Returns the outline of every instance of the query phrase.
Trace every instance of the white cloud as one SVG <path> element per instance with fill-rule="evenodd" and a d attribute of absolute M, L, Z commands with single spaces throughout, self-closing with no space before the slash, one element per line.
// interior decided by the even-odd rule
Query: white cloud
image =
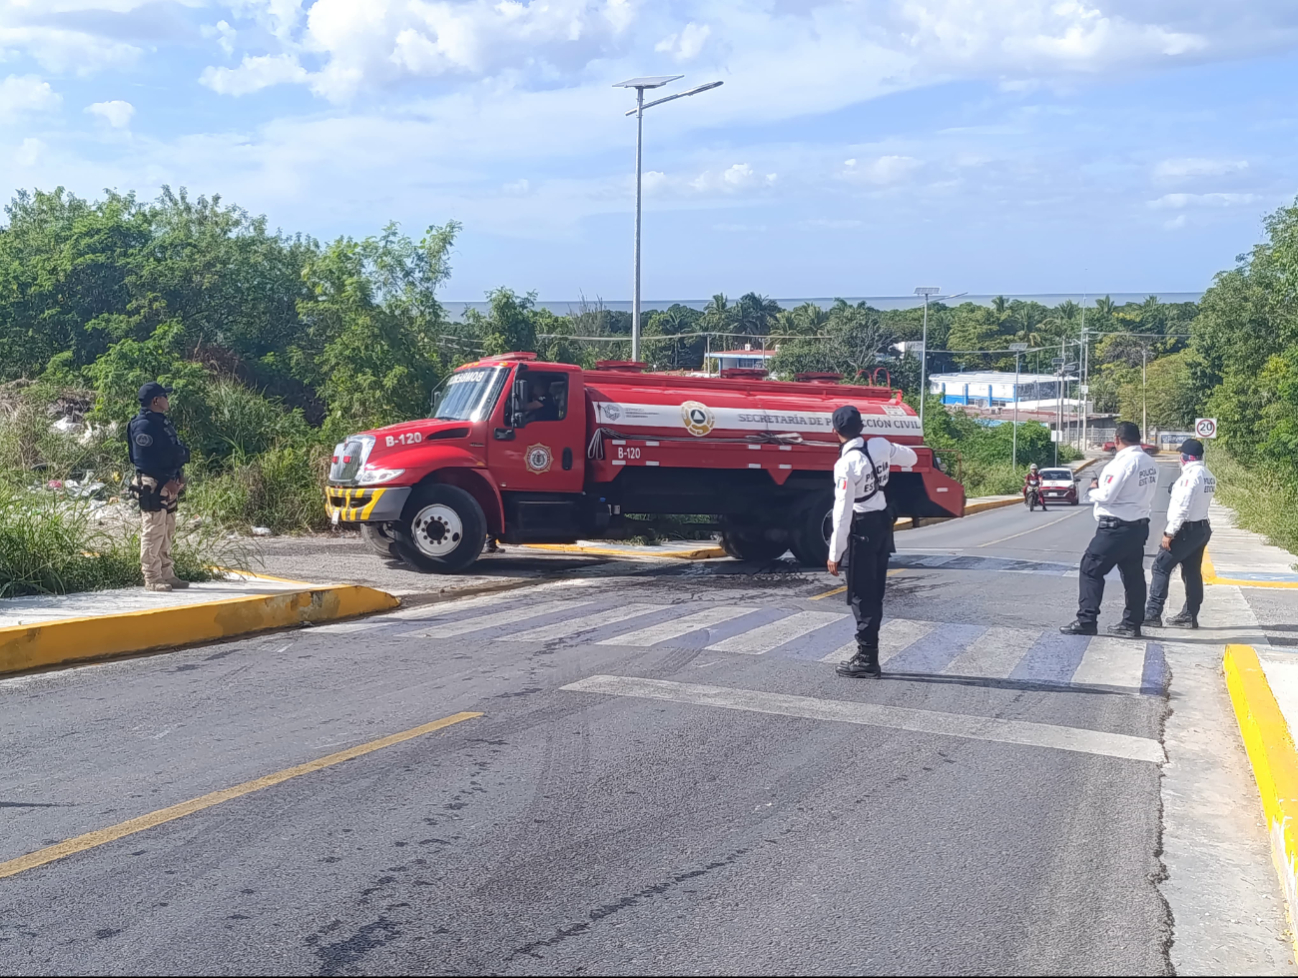
<path fill-rule="evenodd" d="M 91 104 L 85 108 L 85 112 L 98 116 L 114 128 L 122 129 L 128 127 L 135 112 L 135 108 L 131 103 L 120 100 L 113 100 Z"/>
<path fill-rule="evenodd" d="M 1154 175 L 1161 180 L 1174 181 L 1209 176 L 1222 176 L 1247 170 L 1249 165 L 1246 160 L 1230 160 L 1199 158 L 1178 158 L 1161 161 L 1155 168 Z"/>
<path fill-rule="evenodd" d="M 32 75 L 25 76 L 9 75 L 0 84 L 0 119 L 12 120 L 22 114 L 29 113 L 52 111 L 58 108 L 62 100 L 60 95 L 54 91 L 48 83 Z"/>
<path fill-rule="evenodd" d="M 514 195 L 526 195 L 531 189 L 530 181 L 525 178 L 512 182 L 506 183 L 502 186 L 502 190 L 507 194 Z"/>
<path fill-rule="evenodd" d="M 201 34 L 208 38 L 213 38 L 228 57 L 233 54 L 238 32 L 225 20 L 220 20 L 214 25 L 203 25 L 200 29 Z"/>
<path fill-rule="evenodd" d="M 860 161 L 854 158 L 844 161 L 841 175 L 846 180 L 882 186 L 894 184 L 904 180 L 920 166 L 920 161 L 910 156 L 898 155 L 885 155 L 870 161 Z"/>
<path fill-rule="evenodd" d="M 199 79 L 200 83 L 220 94 L 239 96 L 253 93 L 267 87 L 279 84 L 305 81 L 309 75 L 293 54 L 245 57 L 237 68 L 214 67 L 210 66 L 204 69 Z"/>
<path fill-rule="evenodd" d="M 29 137 L 23 140 L 20 146 L 15 152 L 13 158 L 16 165 L 23 168 L 33 167 L 39 162 L 47 147 L 40 139 Z"/>
<path fill-rule="evenodd" d="M 763 233 L 767 231 L 767 225 L 754 225 L 738 223 L 716 223 L 711 226 L 713 230 L 721 232 L 734 233 Z"/>
<path fill-rule="evenodd" d="M 687 61 L 696 57 L 702 50 L 712 29 L 707 25 L 699 25 L 691 21 L 678 33 L 674 33 L 661 40 L 655 47 L 656 51 L 670 54 L 678 61 Z"/>
<path fill-rule="evenodd" d="M 805 229 L 843 230 L 856 228 L 863 225 L 863 221 L 856 219 L 840 219 L 818 218 L 799 221 L 799 226 Z"/>
<path fill-rule="evenodd" d="M 734 193 L 764 189 L 773 186 L 777 180 L 777 173 L 760 174 L 747 163 L 737 163 L 722 171 L 705 171 L 688 183 L 694 191 L 705 193 Z"/>
<path fill-rule="evenodd" d="M 1166 194 L 1148 203 L 1150 207 L 1156 209 L 1179 209 L 1203 207 L 1226 207 L 1258 203 L 1263 199 L 1260 195 L 1249 193 L 1230 193 L 1219 192 L 1199 194 L 1179 193 Z"/>

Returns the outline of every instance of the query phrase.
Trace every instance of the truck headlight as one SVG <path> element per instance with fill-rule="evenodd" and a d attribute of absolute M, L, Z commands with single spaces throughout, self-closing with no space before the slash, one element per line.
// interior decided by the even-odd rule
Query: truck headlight
<path fill-rule="evenodd" d="M 358 474 L 357 481 L 358 485 L 375 485 L 393 481 L 404 474 L 405 469 L 381 468 L 373 468 L 367 465 Z"/>

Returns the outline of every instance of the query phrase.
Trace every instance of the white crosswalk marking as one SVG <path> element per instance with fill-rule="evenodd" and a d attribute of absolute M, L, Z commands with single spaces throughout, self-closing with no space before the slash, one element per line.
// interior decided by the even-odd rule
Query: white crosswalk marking
<path fill-rule="evenodd" d="M 708 650 L 750 654 L 762 654 L 815 630 L 842 620 L 848 616 L 841 614 L 805 611 L 796 613 L 773 623 L 759 627 L 709 646 Z"/>
<path fill-rule="evenodd" d="M 1021 658 L 1039 638 L 1041 631 L 1003 627 L 991 627 L 976 639 L 958 656 L 949 664 L 943 673 L 951 675 L 989 677 L 1008 677 Z"/>
<path fill-rule="evenodd" d="M 880 663 L 884 664 L 918 640 L 926 635 L 936 627 L 935 623 L 902 619 L 886 619 L 880 629 Z M 854 639 L 819 660 L 825 662 L 838 662 L 845 661 L 855 655 L 857 647 Z"/>
<path fill-rule="evenodd" d="M 607 645 L 647 647 L 752 613 L 759 609 L 718 606 L 703 610 L 679 619 L 641 629 L 605 640 L 596 644 Z"/>
<path fill-rule="evenodd" d="M 576 603 L 560 600 L 556 600 L 460 620 L 436 624 L 428 628 L 404 634 L 410 637 L 445 638 L 526 620 L 564 609 L 573 609 L 585 607 L 590 603 Z"/>
<path fill-rule="evenodd" d="M 1124 687 L 1141 687 L 1146 647 L 1145 642 L 1116 638 L 1097 637 L 1091 639 L 1071 682 Z"/>
<path fill-rule="evenodd" d="M 505 636 L 505 639 L 513 641 L 545 641 L 565 637 L 628 619 L 654 611 L 661 610 L 668 606 L 647 604 L 632 604 L 622 606 Z"/>

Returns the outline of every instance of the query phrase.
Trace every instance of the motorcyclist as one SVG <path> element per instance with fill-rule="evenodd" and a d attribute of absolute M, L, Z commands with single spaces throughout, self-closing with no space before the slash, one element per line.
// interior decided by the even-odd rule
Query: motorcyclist
<path fill-rule="evenodd" d="M 1042 510 L 1046 512 L 1045 497 L 1043 491 L 1043 483 L 1036 464 L 1032 462 L 1026 475 L 1022 491 L 1025 501 L 1031 510 L 1034 504 L 1030 496 L 1035 493 L 1035 502 L 1041 505 Z"/>

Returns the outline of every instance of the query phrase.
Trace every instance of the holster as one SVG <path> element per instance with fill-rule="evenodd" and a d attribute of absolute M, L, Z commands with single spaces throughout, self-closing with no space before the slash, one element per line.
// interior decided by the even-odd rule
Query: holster
<path fill-rule="evenodd" d="M 161 512 L 165 507 L 161 492 L 161 488 L 147 485 L 140 481 L 129 484 L 128 491 L 139 500 L 141 512 Z"/>

